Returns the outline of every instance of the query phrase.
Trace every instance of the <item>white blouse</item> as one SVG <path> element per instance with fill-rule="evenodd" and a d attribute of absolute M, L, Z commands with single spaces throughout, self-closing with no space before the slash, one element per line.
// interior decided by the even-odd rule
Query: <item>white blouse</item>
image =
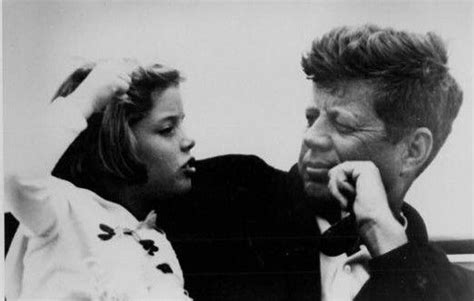
<path fill-rule="evenodd" d="M 155 299 L 176 300 L 190 300 L 185 290 L 182 272 L 175 253 L 165 234 L 154 229 L 156 215 L 152 212 L 144 222 L 140 222 L 122 206 L 105 200 L 89 190 L 79 188 L 68 182 L 49 175 L 51 169 L 68 146 L 86 126 L 86 122 L 79 110 L 68 104 L 66 99 L 54 101 L 45 115 L 47 119 L 36 130 L 43 143 L 37 147 L 40 163 L 48 166 L 38 173 L 17 172 L 8 177 L 5 185 L 7 206 L 21 223 L 6 257 L 5 288 L 7 300 L 25 299 L 106 300 Z"/>

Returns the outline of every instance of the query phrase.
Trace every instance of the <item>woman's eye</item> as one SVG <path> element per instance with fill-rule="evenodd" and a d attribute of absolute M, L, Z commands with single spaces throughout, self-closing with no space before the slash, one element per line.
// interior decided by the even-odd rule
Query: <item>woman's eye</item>
<path fill-rule="evenodd" d="M 158 131 L 159 134 L 164 135 L 168 135 L 172 134 L 175 128 L 176 127 L 171 126 L 169 127 L 163 128 Z"/>

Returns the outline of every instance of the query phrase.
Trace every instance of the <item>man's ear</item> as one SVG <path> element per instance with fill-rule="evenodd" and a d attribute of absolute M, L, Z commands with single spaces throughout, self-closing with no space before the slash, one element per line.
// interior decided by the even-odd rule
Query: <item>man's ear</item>
<path fill-rule="evenodd" d="M 432 151 L 433 142 L 433 138 L 432 133 L 429 129 L 425 127 L 421 127 L 411 132 L 408 136 L 404 138 L 405 145 L 405 149 L 402 160 L 402 164 L 401 175 L 407 175 L 412 174 L 417 175 L 428 159 Z"/>

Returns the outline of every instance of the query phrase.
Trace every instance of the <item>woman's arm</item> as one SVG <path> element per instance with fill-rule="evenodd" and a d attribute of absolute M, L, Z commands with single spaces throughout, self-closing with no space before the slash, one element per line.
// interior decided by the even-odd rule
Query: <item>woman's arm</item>
<path fill-rule="evenodd" d="M 5 170 L 5 190 L 7 207 L 24 226 L 37 235 L 42 234 L 53 226 L 56 220 L 56 214 L 54 208 L 56 204 L 52 200 L 52 192 L 48 187 L 48 183 L 51 179 L 50 174 L 56 163 L 68 147 L 74 140 L 87 126 L 86 120 L 92 113 L 101 109 L 110 99 L 127 91 L 130 83 L 130 78 L 124 66 L 116 63 L 104 63 L 96 67 L 74 92 L 67 97 L 57 99 L 42 113 L 38 117 L 24 133 L 20 133 L 23 143 L 16 153 L 23 161 L 21 165 Z"/>

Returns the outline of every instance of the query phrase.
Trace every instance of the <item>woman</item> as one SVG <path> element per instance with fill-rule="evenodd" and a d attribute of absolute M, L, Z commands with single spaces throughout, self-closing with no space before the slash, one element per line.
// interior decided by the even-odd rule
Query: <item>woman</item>
<path fill-rule="evenodd" d="M 7 203 L 20 224 L 6 259 L 6 292 L 8 298 L 54 298 L 98 300 L 140 298 L 189 299 L 183 288 L 184 283 L 181 269 L 173 249 L 163 233 L 154 229 L 156 214 L 150 211 L 157 196 L 164 198 L 185 192 L 191 188 L 190 176 L 195 172 L 190 151 L 195 143 L 185 135 L 182 126 L 184 115 L 179 85 L 182 79 L 178 71 L 157 64 L 144 67 L 129 60 L 85 66 L 76 70 L 60 87 L 41 122 L 32 128 L 42 143 L 34 146 L 37 157 L 33 158 L 25 157 L 27 169 L 6 171 L 6 183 Z"/>

